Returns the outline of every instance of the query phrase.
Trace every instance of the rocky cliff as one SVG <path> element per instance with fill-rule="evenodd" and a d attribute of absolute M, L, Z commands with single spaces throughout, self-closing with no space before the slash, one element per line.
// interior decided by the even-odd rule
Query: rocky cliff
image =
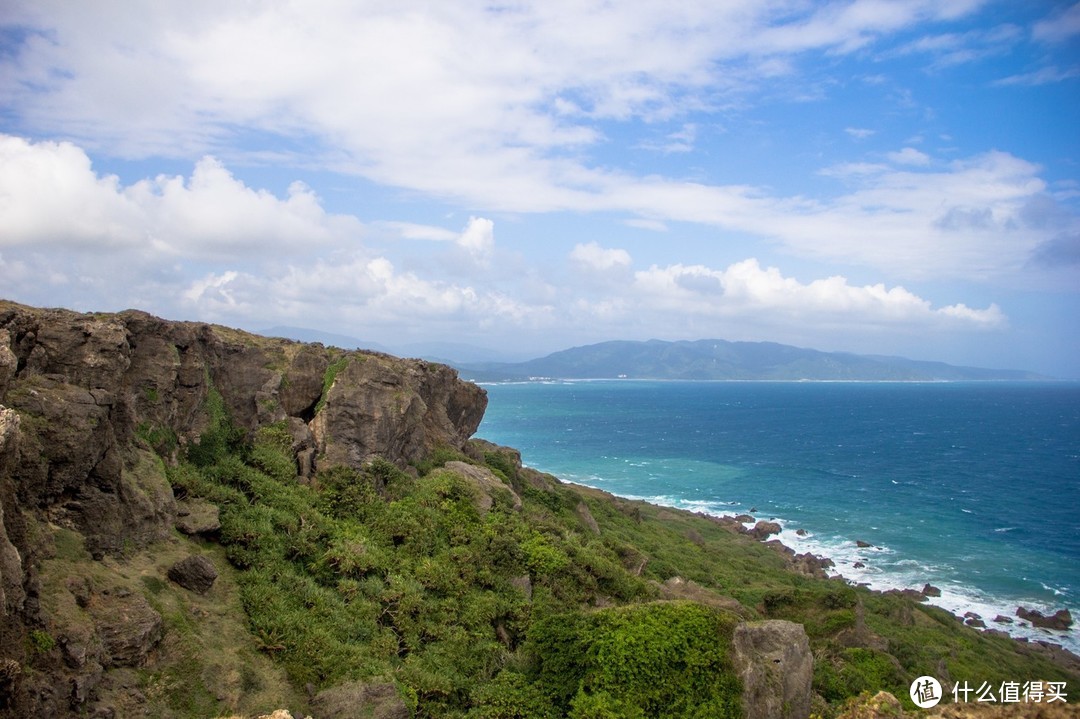
<path fill-rule="evenodd" d="M 406 469 L 439 446 L 460 449 L 480 424 L 486 405 L 484 390 L 459 380 L 455 371 L 443 365 L 261 337 L 203 323 L 169 322 L 138 311 L 87 315 L 59 309 L 36 309 L 0 300 L 0 711 L 67 711 L 109 667 L 140 665 L 160 632 L 160 618 L 145 604 L 90 589 L 72 592 L 91 625 L 81 629 L 87 637 L 54 636 L 55 620 L 43 600 L 39 565 L 57 553 L 52 528 L 72 533 L 98 561 L 130 553 L 171 535 L 177 508 L 162 462 L 174 461 L 195 446 L 217 415 L 228 415 L 236 433 L 250 435 L 267 424 L 288 428 L 298 478 L 309 478 L 321 464 L 359 467 L 378 456 Z M 47 654 L 59 638 L 64 664 L 51 671 L 25 673 L 35 647 Z M 138 638 L 115 620 L 118 613 L 133 616 Z"/>

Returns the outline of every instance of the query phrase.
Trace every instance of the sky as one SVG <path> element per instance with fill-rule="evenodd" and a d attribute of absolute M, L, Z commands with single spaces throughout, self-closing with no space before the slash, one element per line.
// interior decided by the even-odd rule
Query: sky
<path fill-rule="evenodd" d="M 288 326 L 346 335 L 391 348 L 446 341 L 484 347 L 495 358 L 522 359 L 608 339 L 717 339 L 779 342 L 822 350 L 894 355 L 1080 379 L 1080 3 L 1033 0 L 721 0 L 673 2 L 561 0 L 271 2 L 0 0 L 0 297 L 32 305 L 107 312 L 136 307 L 166 318 L 214 322 L 252 330 Z"/>

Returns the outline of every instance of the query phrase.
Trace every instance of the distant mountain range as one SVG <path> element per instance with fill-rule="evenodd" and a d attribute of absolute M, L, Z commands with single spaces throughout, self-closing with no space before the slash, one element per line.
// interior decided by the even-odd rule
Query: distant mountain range
<path fill-rule="evenodd" d="M 670 341 L 650 340 L 646 341 L 612 341 L 569 349 L 524 362 L 453 363 L 463 378 L 479 381 L 505 381 L 541 378 L 576 379 L 604 379 L 609 378 L 689 380 L 947 381 L 978 380 L 1035 380 L 1048 378 L 1031 372 L 955 366 L 939 362 L 917 361 L 904 358 L 818 351 L 769 342 L 733 342 L 722 340 Z"/>

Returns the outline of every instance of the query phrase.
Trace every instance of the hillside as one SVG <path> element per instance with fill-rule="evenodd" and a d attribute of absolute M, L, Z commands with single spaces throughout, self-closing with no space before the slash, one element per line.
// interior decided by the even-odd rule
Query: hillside
<path fill-rule="evenodd" d="M 912 594 L 880 594 L 825 577 L 820 558 L 794 555 L 768 540 L 770 525 L 762 521 L 749 533 L 741 523 L 662 508 L 567 484 L 524 466 L 517 451 L 472 438 L 486 407 L 486 394 L 441 364 L 261 337 L 207 324 L 168 322 L 140 312 L 85 314 L 0 304 L 0 716 L 199 717 L 266 714 L 281 707 L 319 719 L 354 717 L 776 717 L 837 716 L 851 697 L 885 688 L 911 707 L 906 687 L 924 673 L 949 682 L 1080 682 L 1080 663 L 1052 647 L 977 631 Z"/>
<path fill-rule="evenodd" d="M 980 380 L 1020 380 L 1041 379 L 1036 374 L 1020 371 L 959 367 L 937 362 L 916 361 L 902 358 L 824 352 L 768 342 L 731 342 L 722 340 L 674 341 L 612 341 L 564 350 L 541 358 L 519 363 L 460 363 L 456 365 L 464 377 L 478 381 L 498 381 L 534 378 L 587 379 L 610 378 L 703 380 L 936 381 Z"/>

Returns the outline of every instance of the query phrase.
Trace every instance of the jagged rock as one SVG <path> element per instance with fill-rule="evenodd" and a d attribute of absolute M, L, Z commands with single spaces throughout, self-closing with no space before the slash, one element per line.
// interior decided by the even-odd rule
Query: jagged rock
<path fill-rule="evenodd" d="M 742 699 L 745 719 L 805 719 L 809 716 L 813 673 L 813 658 L 805 630 L 802 625 L 784 620 L 739 623 L 734 632 L 732 657 L 743 686 Z"/>
<path fill-rule="evenodd" d="M 812 577 L 825 578 L 828 576 L 826 569 L 836 565 L 830 558 L 818 556 L 808 552 L 809 553 L 795 555 L 789 562 L 790 567 L 801 574 Z"/>
<path fill-rule="evenodd" d="M 967 617 L 964 621 L 965 625 L 975 628 L 985 628 L 986 626 L 985 621 L 978 617 Z"/>
<path fill-rule="evenodd" d="M 999 614 L 992 620 L 995 622 L 1001 624 L 1012 624 L 1013 622 L 1012 618 Z"/>
<path fill-rule="evenodd" d="M 1034 626 L 1040 628 L 1059 630 L 1066 631 L 1070 628 L 1073 622 L 1071 615 L 1068 609 L 1059 610 L 1052 615 L 1048 616 L 1043 614 L 1037 610 L 1030 610 L 1023 607 L 1018 607 L 1016 611 L 1017 616 L 1030 622 Z"/>
<path fill-rule="evenodd" d="M 488 468 L 457 461 L 453 461 L 445 463 L 444 468 L 453 472 L 466 479 L 473 491 L 474 503 L 481 514 L 486 514 L 492 507 L 497 496 L 503 496 L 511 502 L 514 510 L 520 510 L 522 506 L 521 498 Z"/>
<path fill-rule="evenodd" d="M 17 358 L 10 348 L 11 339 L 9 331 L 0 328 L 0 398 L 6 393 L 9 384 L 17 371 Z"/>
<path fill-rule="evenodd" d="M 808 533 L 806 529 L 801 528 L 797 530 L 796 531 L 796 535 L 802 537 L 808 536 Z"/>
<path fill-rule="evenodd" d="M 928 583 L 926 583 L 920 592 L 926 597 L 941 597 L 941 592 L 940 588 L 934 586 Z"/>
<path fill-rule="evenodd" d="M 219 508 L 203 499 L 195 498 L 187 498 L 176 502 L 176 519 L 175 526 L 181 532 L 188 535 L 210 535 L 221 529 Z"/>
<path fill-rule="evenodd" d="M 149 605 L 143 596 L 132 594 L 123 596 L 119 594 L 95 596 L 89 608 L 105 651 L 108 666 L 138 667 L 143 665 L 148 655 L 163 637 L 163 621 L 161 615 Z"/>
<path fill-rule="evenodd" d="M 458 381 L 456 372 L 449 367 L 418 361 L 397 360 L 384 355 L 352 353 L 338 372 L 326 395 L 326 404 L 310 423 L 318 452 L 327 464 L 344 464 L 359 469 L 374 458 L 381 456 L 403 464 L 420 460 L 439 444 L 460 448 L 479 425 L 486 407 L 486 392 L 477 386 Z"/>
<path fill-rule="evenodd" d="M 781 532 L 782 528 L 778 523 L 761 520 L 759 520 L 750 531 L 750 535 L 757 539 L 762 540 L 773 534 L 777 534 Z"/>
<path fill-rule="evenodd" d="M 734 520 L 740 523 L 746 523 L 753 522 L 756 520 L 753 516 L 746 514 L 735 515 Z"/>
<path fill-rule="evenodd" d="M 863 540 L 856 540 L 856 546 L 859 548 L 869 548 L 873 546 L 872 544 L 867 542 Z"/>
<path fill-rule="evenodd" d="M 25 594 L 23 587 L 23 573 L 22 558 L 18 550 L 10 540 L 5 522 L 4 507 L 0 503 L 0 617 L 22 610 Z M 16 455 L 16 444 L 20 421 L 17 413 L 0 405 L 0 470 L 11 464 Z"/>
<path fill-rule="evenodd" d="M 860 561 L 857 561 L 852 564 L 853 568 L 858 569 L 865 568 L 866 564 Z"/>
<path fill-rule="evenodd" d="M 167 573 L 168 578 L 182 587 L 201 594 L 206 593 L 213 586 L 218 574 L 212 562 L 204 556 L 198 555 L 193 555 L 177 562 L 170 567 Z"/>
<path fill-rule="evenodd" d="M 318 693 L 311 701 L 311 712 L 321 719 L 408 719 L 410 712 L 398 692 L 394 684 L 389 682 L 367 682 L 357 681 L 329 688 Z"/>

